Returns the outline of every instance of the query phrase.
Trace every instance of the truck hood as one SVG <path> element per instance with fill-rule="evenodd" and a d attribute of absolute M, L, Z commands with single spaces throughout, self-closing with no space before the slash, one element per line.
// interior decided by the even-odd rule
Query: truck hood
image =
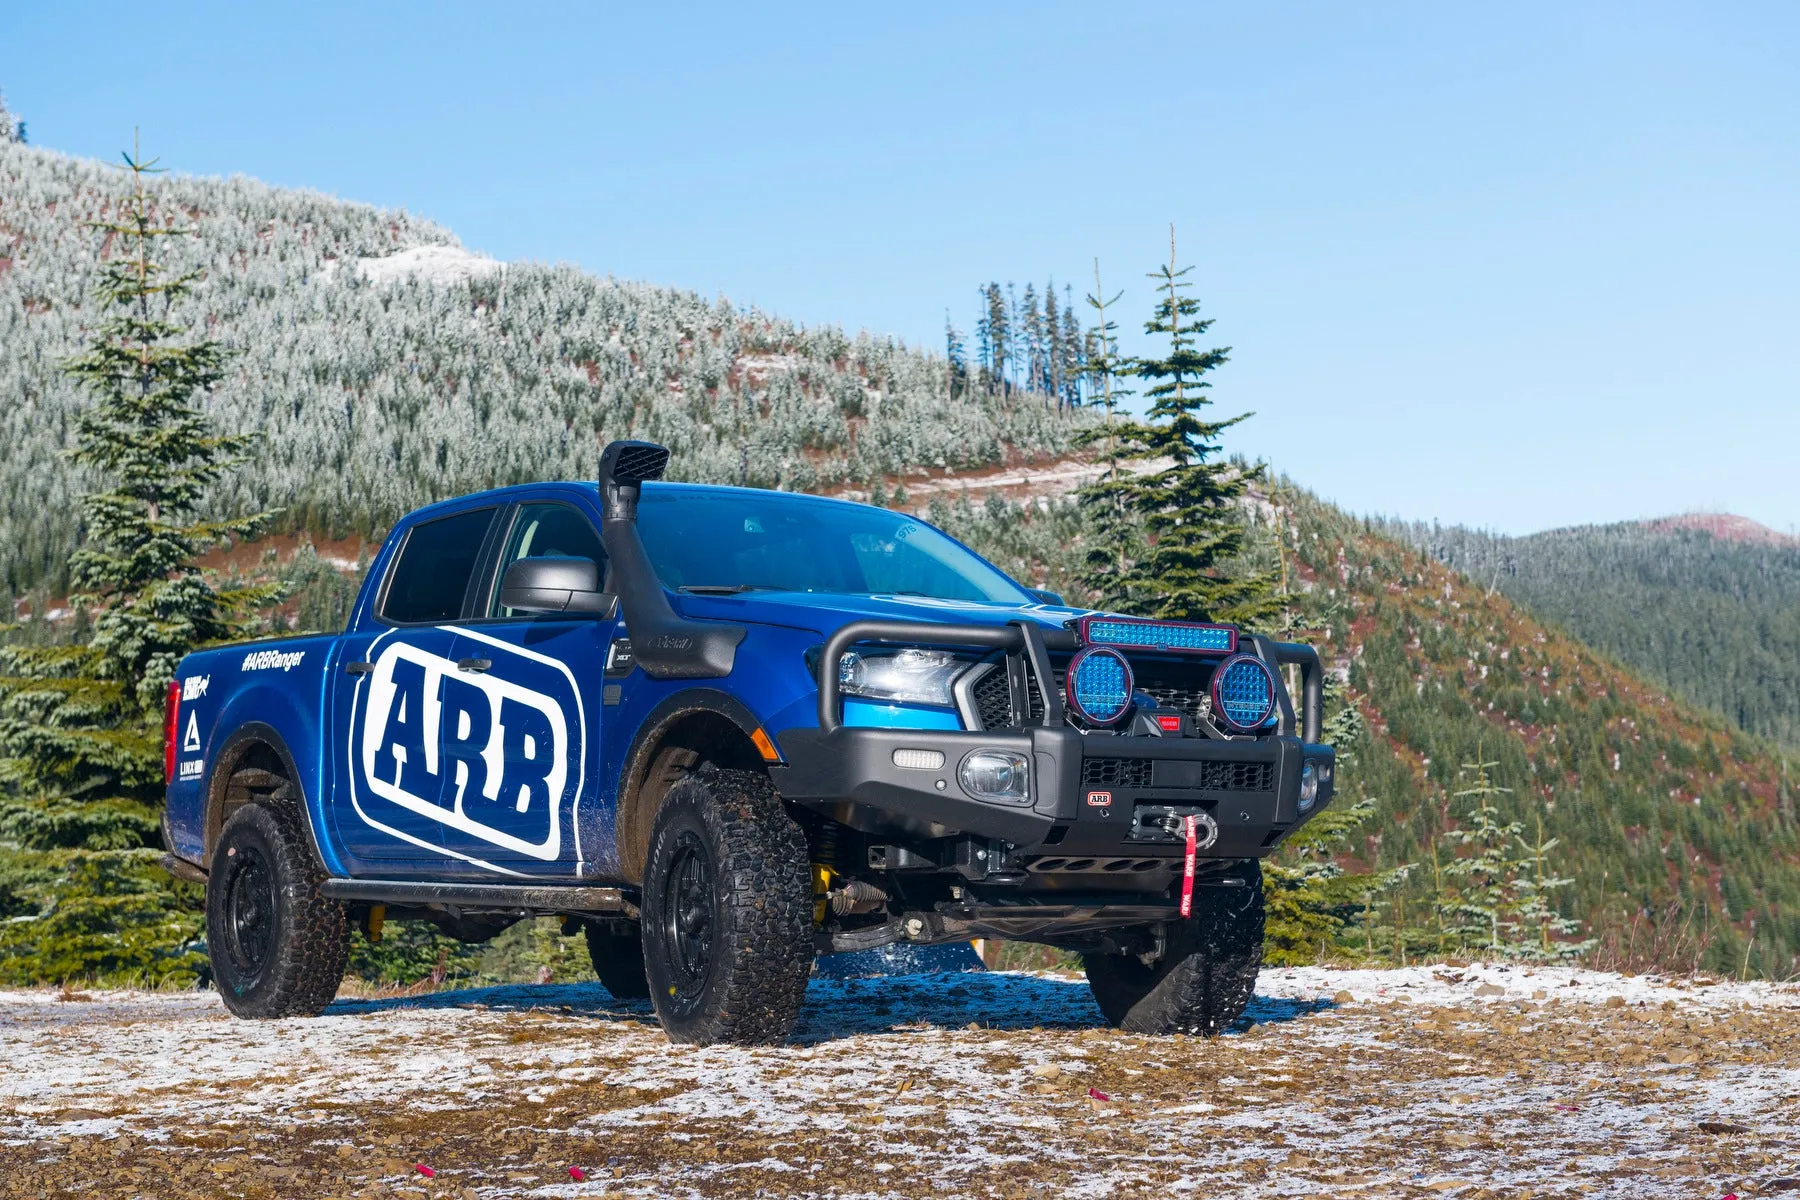
<path fill-rule="evenodd" d="M 915 596 L 758 591 L 726 596 L 677 594 L 674 604 L 689 618 L 775 625 L 807 630 L 826 637 L 850 622 L 869 619 L 950 624 L 1004 625 L 1019 620 L 1033 621 L 1048 629 L 1058 629 L 1090 610 L 1038 603 L 1019 604 L 949 600 Z"/>

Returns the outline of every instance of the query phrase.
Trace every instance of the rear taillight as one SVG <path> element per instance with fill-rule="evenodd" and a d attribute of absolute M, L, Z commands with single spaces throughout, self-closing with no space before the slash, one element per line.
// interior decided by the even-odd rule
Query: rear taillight
<path fill-rule="evenodd" d="M 164 730 L 165 738 L 165 785 L 174 780 L 178 744 L 179 711 L 182 691 L 180 680 L 171 680 L 166 693 Z"/>

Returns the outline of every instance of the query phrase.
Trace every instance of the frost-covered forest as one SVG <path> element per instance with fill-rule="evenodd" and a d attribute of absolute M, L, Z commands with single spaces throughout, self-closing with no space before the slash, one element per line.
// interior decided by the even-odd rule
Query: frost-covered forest
<path fill-rule="evenodd" d="M 1070 449 L 1084 416 L 1065 370 L 1076 354 L 1073 325 L 1057 320 L 1056 366 L 1038 369 L 1050 392 L 1012 384 L 1005 363 L 995 377 L 889 339 L 802 326 L 762 312 L 668 288 L 596 277 L 566 266 L 500 265 L 463 252 L 448 230 L 407 215 L 253 181 L 164 175 L 155 187 L 169 217 L 197 230 L 172 266 L 205 270 L 204 284 L 172 319 L 217 337 L 230 353 L 228 376 L 208 404 L 221 429 L 261 435 L 249 462 L 226 477 L 209 502 L 218 513 L 284 508 L 283 524 L 320 533 L 370 532 L 429 499 L 527 479 L 590 477 L 601 442 L 626 435 L 653 438 L 675 449 L 674 471 L 685 478 L 807 489 L 932 466 L 960 469 Z M 64 456 L 80 398 L 57 364 L 85 338 L 103 239 L 85 224 L 108 212 L 126 187 L 118 172 L 99 164 L 0 138 L 0 433 L 8 447 L 0 468 L 0 592 L 59 591 L 78 530 L 75 499 L 91 485 Z"/>
<path fill-rule="evenodd" d="M 1389 521 L 1385 530 L 1518 602 L 1692 702 L 1711 709 L 1749 733 L 1800 747 L 1800 545 L 1782 538 L 1739 540 L 1671 522 L 1578 527 L 1513 538 L 1464 528 Z"/>

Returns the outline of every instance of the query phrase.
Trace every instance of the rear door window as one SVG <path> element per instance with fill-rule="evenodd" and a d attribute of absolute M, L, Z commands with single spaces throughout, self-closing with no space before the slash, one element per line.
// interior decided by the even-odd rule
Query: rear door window
<path fill-rule="evenodd" d="M 401 624 L 435 623 L 459 621 L 465 610 L 465 603 L 496 509 L 486 508 L 422 522 L 410 530 L 390 574 L 381 610 L 383 620 Z"/>

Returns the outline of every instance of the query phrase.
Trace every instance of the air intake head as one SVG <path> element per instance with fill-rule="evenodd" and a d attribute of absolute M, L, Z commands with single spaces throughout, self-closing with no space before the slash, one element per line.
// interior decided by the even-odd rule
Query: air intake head
<path fill-rule="evenodd" d="M 666 447 L 646 441 L 616 440 L 605 446 L 600 459 L 599 480 L 606 520 L 635 521 L 641 483 L 661 479 L 671 454 Z"/>

